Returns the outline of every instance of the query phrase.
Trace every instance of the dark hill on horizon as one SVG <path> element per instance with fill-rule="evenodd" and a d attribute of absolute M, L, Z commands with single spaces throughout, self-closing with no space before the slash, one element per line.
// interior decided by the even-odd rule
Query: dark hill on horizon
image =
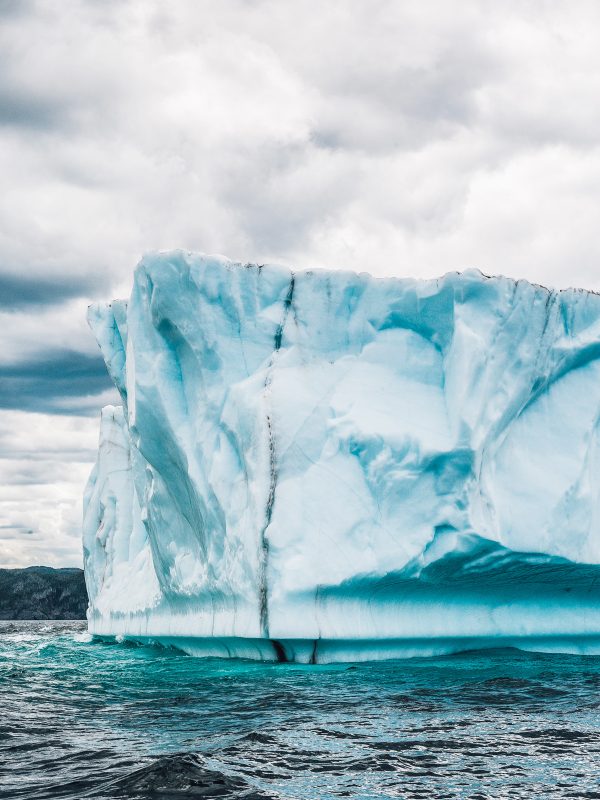
<path fill-rule="evenodd" d="M 0 620 L 85 619 L 88 600 L 83 571 L 77 568 L 65 568 L 57 569 L 41 566 L 34 566 L 20 569 L 0 569 Z"/>

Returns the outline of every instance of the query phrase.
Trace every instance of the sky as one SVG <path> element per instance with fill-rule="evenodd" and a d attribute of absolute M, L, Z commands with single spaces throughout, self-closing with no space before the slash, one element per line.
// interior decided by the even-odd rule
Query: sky
<path fill-rule="evenodd" d="M 431 277 L 471 267 L 553 286 L 600 289 L 600 47 L 600 2 L 591 2 L 398 0 L 243 0 L 155 2 L 151 0 L 0 0 L 0 566 L 81 566 L 81 494 L 95 457 L 100 407 L 117 400 L 84 317 L 89 302 L 128 296 L 134 267 L 145 251 L 178 248 L 223 254 L 240 261 L 279 262 L 296 268 L 319 267 L 354 269 L 380 275 Z"/>

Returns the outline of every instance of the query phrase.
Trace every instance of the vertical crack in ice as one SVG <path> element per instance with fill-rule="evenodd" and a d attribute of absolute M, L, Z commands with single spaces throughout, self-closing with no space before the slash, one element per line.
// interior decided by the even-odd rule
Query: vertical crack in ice
<path fill-rule="evenodd" d="M 295 285 L 295 275 L 292 273 L 287 295 L 284 301 L 284 307 L 282 320 L 276 331 L 274 339 L 274 348 L 275 352 L 279 351 L 281 347 L 283 331 L 285 326 L 288 314 L 292 304 Z"/>
<path fill-rule="evenodd" d="M 273 638 L 271 641 L 278 663 L 288 663 L 289 661 L 284 648 L 281 642 Z"/>
<path fill-rule="evenodd" d="M 261 558 L 259 572 L 259 608 L 261 633 L 265 638 L 269 638 L 268 591 L 267 573 L 269 545 L 266 533 L 271 521 L 277 478 L 275 463 L 275 449 L 271 419 L 267 413 L 268 442 L 270 469 L 270 482 L 265 514 L 265 523 L 261 531 L 260 546 L 261 550 L 260 554 Z"/>
<path fill-rule="evenodd" d="M 269 639 L 268 587 L 267 570 L 268 566 L 269 544 L 266 533 L 271 521 L 277 481 L 276 449 L 271 415 L 268 410 L 266 417 L 268 437 L 269 461 L 269 489 L 265 511 L 265 523 L 262 529 L 260 539 L 259 595 L 259 608 L 261 635 Z M 281 348 L 283 332 L 293 300 L 295 284 L 295 277 L 292 273 L 288 290 L 284 303 L 282 319 L 274 334 L 274 352 L 269 365 L 265 382 L 265 394 L 268 398 L 272 380 L 272 371 L 275 363 L 276 355 Z"/>

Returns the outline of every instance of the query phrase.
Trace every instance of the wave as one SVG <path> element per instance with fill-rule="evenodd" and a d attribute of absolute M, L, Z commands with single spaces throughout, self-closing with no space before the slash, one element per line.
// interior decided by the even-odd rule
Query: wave
<path fill-rule="evenodd" d="M 194 753 L 177 753 L 156 758 L 152 762 L 121 777 L 103 784 L 83 796 L 99 800 L 117 798 L 128 798 L 128 800 L 144 800 L 149 797 L 164 800 L 175 800 L 183 796 L 193 798 L 238 798 L 246 800 L 275 800 L 276 795 L 270 795 L 256 789 L 243 779 L 235 776 L 231 776 L 209 768 L 202 757 Z"/>

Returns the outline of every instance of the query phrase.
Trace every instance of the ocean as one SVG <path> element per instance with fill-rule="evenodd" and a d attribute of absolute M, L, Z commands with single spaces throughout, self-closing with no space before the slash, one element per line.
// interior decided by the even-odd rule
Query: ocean
<path fill-rule="evenodd" d="M 448 656 L 351 665 L 309 666 L 195 658 L 164 648 L 91 640 L 83 622 L 0 622 L 0 797 L 12 799 L 79 798 L 297 798 L 301 799 L 448 798 L 600 798 L 600 657 L 527 653 L 514 650 L 480 651 Z"/>

